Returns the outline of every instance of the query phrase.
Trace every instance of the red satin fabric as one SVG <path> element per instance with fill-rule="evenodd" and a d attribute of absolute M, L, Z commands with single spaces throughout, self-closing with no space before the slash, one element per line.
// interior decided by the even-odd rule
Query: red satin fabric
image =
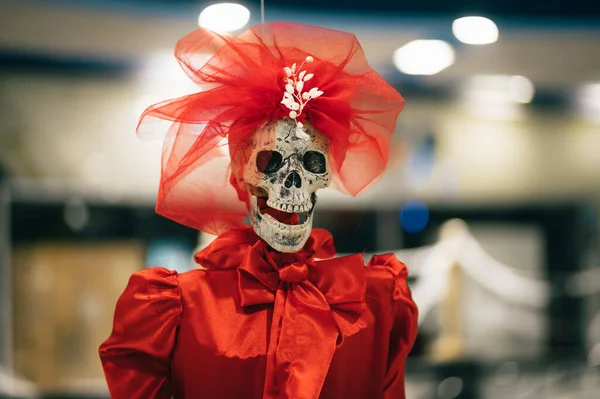
<path fill-rule="evenodd" d="M 273 250 L 255 235 L 251 228 L 229 230 L 197 255 L 196 260 L 207 269 L 179 274 L 157 267 L 133 275 L 117 306 L 113 333 L 99 350 L 112 398 L 121 399 L 216 398 L 288 398 L 301 399 L 404 398 L 404 362 L 416 336 L 417 311 L 406 283 L 407 269 L 391 255 L 375 256 L 366 268 L 360 255 L 336 258 L 331 237 L 327 231 L 316 229 L 302 251 L 294 254 L 282 254 Z"/>

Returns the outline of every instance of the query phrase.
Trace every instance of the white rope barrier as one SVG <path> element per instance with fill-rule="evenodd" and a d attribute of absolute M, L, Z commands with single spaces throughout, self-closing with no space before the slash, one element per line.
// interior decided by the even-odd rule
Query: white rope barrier
<path fill-rule="evenodd" d="M 0 368 L 0 395 L 3 395 L 16 398 L 29 399 L 34 399 L 39 397 L 39 394 L 34 384 L 24 380 L 17 378 Z"/>
<path fill-rule="evenodd" d="M 419 323 L 421 323 L 435 306 L 446 296 L 448 289 L 448 273 L 454 262 L 453 256 L 449 256 L 457 242 L 445 241 L 439 243 L 420 254 L 422 262 L 419 267 L 418 279 L 412 288 L 412 292 L 413 298 L 419 309 Z"/>
<path fill-rule="evenodd" d="M 550 294 L 550 287 L 548 282 L 525 277 L 519 274 L 512 268 L 505 265 L 490 257 L 475 239 L 473 236 L 468 236 L 465 248 L 458 254 L 457 259 L 458 264 L 465 273 L 480 285 L 493 293 L 507 302 L 518 305 L 534 307 L 544 307 L 548 302 Z"/>
<path fill-rule="evenodd" d="M 415 249 L 394 251 L 395 256 L 408 265 L 410 275 L 418 277 L 417 281 L 412 288 L 413 298 L 420 309 L 419 322 L 423 320 L 432 309 L 445 297 L 447 290 L 448 272 L 453 265 L 457 265 L 473 281 L 505 302 L 521 306 L 541 308 L 547 305 L 550 294 L 550 286 L 547 281 L 537 280 L 520 275 L 515 269 L 492 258 L 481 246 L 465 227 L 457 229 L 454 224 L 452 234 L 447 234 L 434 245 Z M 373 254 L 365 254 L 365 258 L 370 258 Z"/>
<path fill-rule="evenodd" d="M 574 296 L 583 296 L 592 295 L 600 292 L 600 267 L 596 267 L 577 272 L 567 281 L 566 286 L 569 293 Z"/>

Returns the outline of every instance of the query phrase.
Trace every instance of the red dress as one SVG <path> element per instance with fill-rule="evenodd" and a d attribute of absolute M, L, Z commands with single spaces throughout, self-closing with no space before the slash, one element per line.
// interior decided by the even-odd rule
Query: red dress
<path fill-rule="evenodd" d="M 274 251 L 249 228 L 231 230 L 217 238 L 210 246 L 196 255 L 197 261 L 206 268 L 180 274 L 161 268 L 148 269 L 134 274 L 117 304 L 113 333 L 99 348 L 112 399 L 168 399 L 172 398 L 239 399 L 245 398 L 336 399 L 404 399 L 404 361 L 413 344 L 417 329 L 417 311 L 406 282 L 407 269 L 392 255 L 375 256 L 365 268 L 361 254 L 335 259 L 331 235 L 324 230 L 315 229 L 303 250 L 294 254 L 284 254 Z"/>

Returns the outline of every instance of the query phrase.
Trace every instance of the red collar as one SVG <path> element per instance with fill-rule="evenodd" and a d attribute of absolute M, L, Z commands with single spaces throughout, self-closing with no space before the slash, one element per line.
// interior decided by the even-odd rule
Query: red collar
<path fill-rule="evenodd" d="M 213 270 L 220 270 L 235 269 L 239 267 L 247 253 L 249 247 L 258 247 L 279 267 L 305 259 L 326 259 L 333 258 L 336 253 L 333 242 L 333 236 L 325 229 L 313 229 L 309 238 L 303 248 L 295 253 L 282 253 L 274 250 L 259 237 L 251 227 L 243 227 L 229 230 L 219 236 L 209 245 L 195 255 L 195 261 L 206 269 Z"/>

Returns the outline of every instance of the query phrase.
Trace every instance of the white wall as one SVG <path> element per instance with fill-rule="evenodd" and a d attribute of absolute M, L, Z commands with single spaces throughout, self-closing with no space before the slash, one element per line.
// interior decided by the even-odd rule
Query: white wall
<path fill-rule="evenodd" d="M 432 130 L 438 142 L 436 161 L 428 178 L 415 181 L 406 178 L 405 161 L 412 149 L 404 147 L 404 156 L 391 160 L 390 169 L 382 181 L 372 192 L 365 194 L 364 201 L 391 205 L 407 198 L 419 198 L 431 204 L 496 204 L 549 201 L 598 197 L 600 184 L 600 126 L 586 123 L 572 118 L 564 114 L 535 114 L 525 112 L 509 121 L 486 119 L 458 104 L 430 103 L 409 103 L 402 115 L 398 137 L 406 137 L 414 142 L 418 136 Z"/>
<path fill-rule="evenodd" d="M 499 204 L 512 202 L 572 199 L 598 195 L 600 184 L 600 126 L 588 124 L 559 114 L 525 114 L 510 121 L 482 119 L 457 104 L 414 102 L 409 103 L 401 117 L 389 171 L 373 189 L 353 201 L 331 192 L 321 194 L 323 205 L 361 206 L 367 203 L 381 206 L 396 205 L 405 199 L 417 197 L 431 204 Z M 0 79 L 0 158 L 16 176 L 67 179 L 79 186 L 97 190 L 111 198 L 134 197 L 150 202 L 154 199 L 159 171 L 160 143 L 139 141 L 134 133 L 138 116 L 147 104 L 191 89 L 176 76 L 159 84 L 151 83 L 152 79 L 123 79 L 119 80 L 13 75 Z M 436 161 L 428 178 L 417 180 L 407 178 L 405 165 L 413 144 L 427 131 L 433 131 L 438 143 Z M 174 64 L 161 67 L 168 74 Z"/>

